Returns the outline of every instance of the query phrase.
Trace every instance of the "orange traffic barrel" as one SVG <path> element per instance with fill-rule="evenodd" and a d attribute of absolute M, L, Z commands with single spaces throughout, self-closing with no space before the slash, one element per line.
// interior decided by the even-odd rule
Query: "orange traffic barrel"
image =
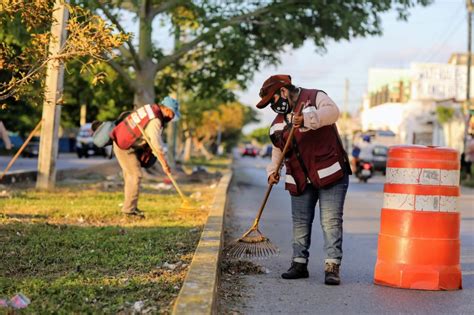
<path fill-rule="evenodd" d="M 460 263 L 460 214 L 458 210 L 460 163 L 458 151 L 443 147 L 431 147 L 416 145 L 390 147 L 388 154 L 383 207 L 381 211 L 381 224 L 378 239 L 378 250 L 374 278 L 376 284 L 409 289 L 434 290 L 455 290 L 463 288 Z"/>

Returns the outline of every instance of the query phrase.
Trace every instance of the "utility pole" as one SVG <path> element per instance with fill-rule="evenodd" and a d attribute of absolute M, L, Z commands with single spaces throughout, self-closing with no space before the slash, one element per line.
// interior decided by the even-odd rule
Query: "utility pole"
<path fill-rule="evenodd" d="M 349 97 L 349 88 L 350 88 L 349 84 L 350 84 L 348 79 L 346 77 L 345 81 L 345 85 L 344 102 L 344 106 L 343 119 L 346 120 L 347 118 L 348 109 Z"/>
<path fill-rule="evenodd" d="M 61 108 L 58 104 L 58 102 L 62 96 L 64 71 L 64 66 L 58 59 L 51 59 L 47 65 L 42 118 L 42 124 L 38 162 L 38 173 L 37 177 L 36 188 L 41 189 L 49 189 L 55 187 L 56 175 L 56 160 L 58 149 L 58 136 Z M 65 6 L 68 0 L 56 0 L 53 12 L 53 22 L 51 28 L 51 39 L 49 45 L 49 56 L 54 56 L 58 54 L 66 41 L 67 32 L 65 27 L 68 19 L 68 11 Z"/>
<path fill-rule="evenodd" d="M 465 108 L 467 113 L 466 118 L 466 123 L 464 137 L 464 141 L 463 150 L 465 154 L 466 152 L 469 132 L 473 132 L 470 129 L 470 124 L 474 110 L 474 109 L 471 103 L 470 89 L 471 87 L 471 80 L 472 48 L 472 13 L 474 5 L 472 0 L 466 0 L 467 15 L 468 25 L 468 39 L 467 41 L 468 45 L 467 49 L 468 53 L 467 58 L 467 68 L 466 97 Z"/>
<path fill-rule="evenodd" d="M 342 121 L 343 119 L 343 130 L 342 130 L 344 146 L 347 150 L 348 146 L 349 129 L 348 116 L 349 98 L 349 94 L 350 84 L 349 79 L 346 78 L 345 81 L 344 99 L 343 112 Z"/>
<path fill-rule="evenodd" d="M 468 106 L 469 110 L 470 108 L 470 88 L 471 66 L 472 60 L 471 56 L 472 52 L 472 18 L 473 4 L 472 0 L 466 0 L 467 9 L 468 13 L 468 43 L 467 70 L 467 82 L 466 95 L 466 99 Z"/>

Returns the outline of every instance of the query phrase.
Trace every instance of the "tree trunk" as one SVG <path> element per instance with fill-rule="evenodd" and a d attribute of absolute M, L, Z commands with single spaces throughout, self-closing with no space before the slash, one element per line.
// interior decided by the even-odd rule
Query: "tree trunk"
<path fill-rule="evenodd" d="M 203 142 L 198 140 L 197 138 L 194 138 L 195 145 L 197 150 L 208 160 L 212 159 L 213 157 L 213 156 L 205 147 Z"/>
<path fill-rule="evenodd" d="M 134 104 L 135 107 L 139 107 L 147 104 L 151 104 L 155 102 L 155 94 L 154 85 L 155 77 L 157 72 L 156 65 L 153 61 L 152 26 L 153 19 L 151 1 L 145 0 L 140 3 L 138 15 L 139 19 L 139 39 L 138 56 L 140 65 L 139 69 L 136 69 L 135 85 Z"/>
<path fill-rule="evenodd" d="M 134 107 L 136 108 L 142 106 L 146 104 L 151 104 L 155 103 L 155 98 L 156 96 L 154 88 L 154 80 L 156 75 L 156 71 L 155 71 L 153 66 L 149 67 L 146 66 L 147 62 L 142 62 L 143 66 L 142 70 L 136 72 L 136 88 L 134 96 Z"/>

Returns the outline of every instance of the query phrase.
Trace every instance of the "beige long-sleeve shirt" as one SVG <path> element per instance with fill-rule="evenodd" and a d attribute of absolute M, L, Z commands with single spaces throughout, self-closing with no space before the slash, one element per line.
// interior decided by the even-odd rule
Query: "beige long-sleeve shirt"
<path fill-rule="evenodd" d="M 144 130 L 145 134 L 150 141 L 150 145 L 159 153 L 164 154 L 163 148 L 164 146 L 162 142 L 162 124 L 160 120 L 161 119 L 151 119 L 146 126 Z M 142 137 L 137 140 L 136 144 L 139 146 L 145 144 L 145 139 Z"/>
<path fill-rule="evenodd" d="M 307 108 L 303 110 L 304 124 L 303 128 L 299 128 L 299 132 L 305 132 L 311 130 L 315 130 L 324 126 L 330 125 L 336 122 L 338 118 L 340 113 L 339 109 L 333 100 L 328 96 L 324 93 L 318 93 L 316 99 L 316 109 L 313 107 Z M 282 155 L 281 150 L 277 147 L 273 145 L 271 163 L 267 167 L 267 178 L 273 173 L 278 171 L 277 169 L 278 165 L 277 164 Z"/>

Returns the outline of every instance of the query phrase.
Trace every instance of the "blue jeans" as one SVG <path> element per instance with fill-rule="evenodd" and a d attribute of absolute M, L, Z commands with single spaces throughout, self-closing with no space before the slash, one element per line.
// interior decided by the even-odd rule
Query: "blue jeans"
<path fill-rule="evenodd" d="M 349 183 L 349 178 L 347 173 L 343 178 L 330 186 L 325 188 L 316 189 L 309 184 L 301 196 L 291 196 L 293 228 L 293 261 L 303 263 L 307 263 L 311 241 L 312 224 L 314 219 L 316 203 L 319 201 L 321 226 L 323 232 L 326 257 L 325 261 L 340 264 L 342 257 L 343 221 L 343 209 L 345 198 Z"/>

